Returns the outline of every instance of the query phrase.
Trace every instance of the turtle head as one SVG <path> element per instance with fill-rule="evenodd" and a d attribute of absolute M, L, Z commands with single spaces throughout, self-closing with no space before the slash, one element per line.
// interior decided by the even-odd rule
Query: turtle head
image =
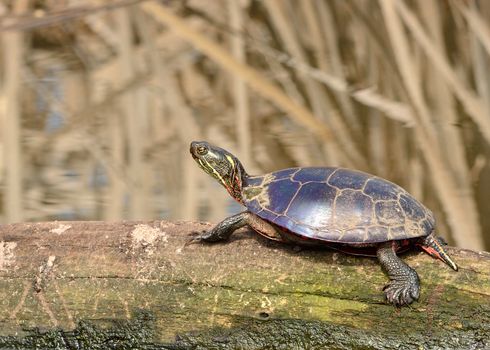
<path fill-rule="evenodd" d="M 210 144 L 204 141 L 193 141 L 190 146 L 190 152 L 193 158 L 204 171 L 219 181 L 227 190 L 234 199 L 241 203 L 242 203 L 242 184 L 244 179 L 247 175 L 241 163 L 234 155 L 223 149 Z"/>

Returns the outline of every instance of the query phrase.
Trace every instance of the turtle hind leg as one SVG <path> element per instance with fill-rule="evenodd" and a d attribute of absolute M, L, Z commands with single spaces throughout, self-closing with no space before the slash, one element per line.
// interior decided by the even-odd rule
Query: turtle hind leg
<path fill-rule="evenodd" d="M 377 255 L 379 262 L 390 278 L 390 282 L 383 288 L 388 302 L 398 307 L 399 306 L 408 305 L 419 298 L 420 290 L 420 282 L 417 272 L 400 259 L 396 254 L 398 243 L 391 241 L 380 245 L 377 250 Z"/>
<path fill-rule="evenodd" d="M 444 262 L 454 270 L 457 271 L 458 267 L 456 264 L 447 253 L 444 248 L 445 242 L 442 238 L 436 237 L 434 233 L 432 233 L 421 240 L 418 244 L 423 250 L 431 256 L 440 260 Z"/>

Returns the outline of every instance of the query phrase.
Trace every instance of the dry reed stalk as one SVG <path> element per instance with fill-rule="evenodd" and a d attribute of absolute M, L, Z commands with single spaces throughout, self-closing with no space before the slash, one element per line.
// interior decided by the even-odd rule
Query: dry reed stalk
<path fill-rule="evenodd" d="M 474 92 L 470 90 L 464 81 L 460 79 L 444 55 L 438 51 L 423 29 L 423 27 L 410 9 L 406 6 L 404 2 L 398 0 L 394 2 L 396 9 L 404 23 L 413 35 L 416 41 L 424 51 L 427 56 L 433 63 L 433 67 L 439 71 L 442 77 L 460 101 L 468 114 L 475 122 L 479 127 L 482 134 L 490 144 L 490 119 L 484 112 L 481 100 Z"/>
<path fill-rule="evenodd" d="M 162 59 L 157 50 L 155 39 L 159 37 L 155 21 L 148 21 L 148 16 L 139 9 L 135 14 L 137 29 L 142 39 L 142 46 L 144 49 L 144 54 L 148 56 L 151 75 L 152 79 L 149 79 L 151 85 L 158 83 L 158 79 L 161 75 L 161 61 Z M 151 106 L 153 110 L 150 114 L 151 120 L 148 130 L 151 134 L 151 138 L 153 142 L 158 143 L 163 134 L 170 129 L 165 123 L 165 119 L 162 114 L 164 106 L 163 102 L 153 94 L 151 94 L 150 106 Z"/>
<path fill-rule="evenodd" d="M 130 92 L 122 98 L 122 110 L 124 114 L 125 126 L 126 129 L 125 134 L 128 156 L 128 172 L 129 176 L 136 185 L 136 190 L 130 192 L 129 219 L 143 219 L 146 211 L 145 208 L 149 194 L 143 191 L 142 185 L 145 180 L 143 177 L 145 164 L 142 159 L 143 155 L 143 141 L 141 137 L 144 130 L 144 124 L 148 116 L 142 113 L 142 89 L 137 89 Z M 131 15 L 128 8 L 123 8 L 115 11 L 118 30 L 119 41 L 120 75 L 124 81 L 129 81 L 136 75 L 136 71 L 132 38 L 133 38 Z"/>
<path fill-rule="evenodd" d="M 310 47 L 313 51 L 312 54 L 313 58 L 312 59 L 321 70 L 327 71 L 328 65 L 328 59 L 326 43 L 323 37 L 321 29 L 321 25 L 317 14 L 317 10 L 314 5 L 313 1 L 308 0 L 304 1 L 300 1 L 298 5 L 301 12 L 304 25 L 307 30 L 304 31 L 303 42 L 306 47 Z"/>
<path fill-rule="evenodd" d="M 233 90 L 233 98 L 235 106 L 237 122 L 236 125 L 236 132 L 239 149 L 239 155 L 243 162 L 247 164 L 251 164 L 251 141 L 252 143 L 250 120 L 250 112 L 248 96 L 248 91 L 245 82 L 237 76 L 232 76 Z M 246 64 L 246 56 L 244 39 L 242 33 L 245 26 L 244 18 L 245 14 L 242 8 L 240 0 L 232 0 L 228 2 L 229 21 L 231 29 L 237 34 L 232 36 L 231 41 L 231 51 L 236 60 L 242 64 Z"/>
<path fill-rule="evenodd" d="M 297 104 L 304 105 L 306 100 L 299 90 L 297 85 L 291 79 L 290 72 L 285 69 L 283 65 L 287 65 L 284 61 L 280 59 L 270 47 L 266 45 L 251 45 L 256 51 L 263 55 L 265 61 L 268 67 L 264 70 L 263 74 L 278 82 L 287 95 Z M 248 29 L 252 37 L 267 38 L 262 40 L 269 42 L 270 40 L 270 34 L 266 28 L 260 22 L 252 26 L 251 25 Z"/>
<path fill-rule="evenodd" d="M 438 146 L 436 134 L 430 122 L 429 112 L 419 87 L 420 80 L 416 78 L 413 67 L 406 37 L 403 30 L 401 21 L 396 11 L 396 5 L 400 3 L 389 0 L 379 0 L 397 63 L 417 117 L 418 123 L 415 132 L 423 155 L 430 170 L 432 181 L 452 229 L 454 239 L 459 246 L 477 250 L 483 248 L 483 244 L 479 230 L 478 217 L 474 201 L 459 197 L 457 185 L 453 178 L 451 173 L 443 161 L 442 154 Z M 465 232 L 464 238 L 460 233 Z"/>
<path fill-rule="evenodd" d="M 348 101 L 347 96 L 366 106 L 378 109 L 383 112 L 383 116 L 398 121 L 405 123 L 410 126 L 414 123 L 414 119 L 408 106 L 404 103 L 391 99 L 377 91 L 374 87 L 370 86 L 366 88 L 354 88 L 348 85 L 344 77 L 339 75 L 338 71 L 342 70 L 342 63 L 334 75 L 313 67 L 306 63 L 298 61 L 286 54 L 273 49 L 267 46 L 250 43 L 255 50 L 263 54 L 266 59 L 272 67 L 273 65 L 272 61 L 276 61 L 274 67 L 279 62 L 293 69 L 298 72 L 315 80 L 323 84 L 339 97 L 344 96 Z M 281 76 L 281 82 L 290 96 L 298 95 L 287 85 L 293 85 L 293 83 L 286 84 L 286 76 Z M 357 123 L 354 119 L 347 116 L 348 110 L 346 107 L 346 110 L 342 109 L 342 116 L 348 120 L 349 128 Z M 256 37 L 261 37 L 264 35 L 253 35 Z M 295 100 L 300 101 L 297 97 Z"/>
<path fill-rule="evenodd" d="M 72 20 L 75 20 L 81 17 L 101 12 L 110 11 L 138 4 L 148 0 L 117 0 L 112 2 L 96 6 L 72 6 L 65 6 L 68 7 L 61 10 L 57 9 L 48 14 L 40 13 L 40 16 L 22 16 L 12 23 L 1 23 L 0 31 L 21 30 L 21 31 L 55 25 Z M 13 1 L 15 4 L 16 0 Z"/>
<path fill-rule="evenodd" d="M 408 186 L 410 179 L 406 176 L 410 174 L 409 161 L 410 140 L 414 138 L 414 129 L 407 129 L 396 123 L 388 122 L 388 153 L 387 157 L 388 171 L 387 177 L 393 180 L 404 187 Z M 418 199 L 423 200 L 420 196 Z"/>
<path fill-rule="evenodd" d="M 274 59 L 266 55 L 265 58 L 268 67 L 267 72 L 268 73 L 264 72 L 264 74 L 269 74 L 274 80 L 278 82 L 287 95 L 298 104 L 305 104 L 305 99 L 299 90 L 297 85 L 290 79 L 290 73 L 279 63 Z"/>
<path fill-rule="evenodd" d="M 148 124 L 145 129 L 147 136 L 145 143 L 145 153 L 149 155 L 149 150 L 153 150 L 157 153 L 161 153 L 161 146 L 166 144 L 175 132 L 173 126 L 169 124 L 167 118 L 163 115 L 164 103 L 156 94 L 150 94 L 148 87 L 144 91 L 147 101 L 146 105 L 148 109 Z M 150 85 L 159 84 L 159 79 L 162 75 L 162 58 L 158 51 L 155 40 L 159 35 L 154 21 L 148 21 L 148 16 L 138 8 L 134 13 L 137 34 L 141 35 L 143 52 L 142 56 L 147 57 L 150 66 L 149 70 L 152 74 L 149 80 Z M 171 206 L 166 203 L 159 205 L 159 197 L 163 196 L 158 192 L 155 196 L 154 190 L 159 184 L 153 173 L 155 173 L 155 164 L 149 160 L 145 161 L 154 167 L 146 166 L 144 177 L 153 181 L 144 181 L 143 185 L 147 188 L 146 193 L 154 198 L 152 210 L 145 215 L 160 215 L 163 210 L 170 211 Z M 175 191 L 172 198 L 180 198 L 179 194 Z M 166 194 L 171 195 L 170 185 Z M 167 155 L 168 159 L 171 156 Z M 173 182 L 178 184 L 178 181 Z"/>
<path fill-rule="evenodd" d="M 0 183 L 4 183 L 4 179 L 5 171 L 4 173 L 5 166 L 5 162 L 4 158 L 5 154 L 5 140 L 3 140 L 3 134 L 0 130 Z M 4 128 L 4 120 L 6 113 L 6 96 L 4 87 L 2 83 L 0 83 L 0 126 Z M 0 16 L 4 16 L 8 12 L 5 4 L 0 3 Z M 1 41 L 1 36 L 0 39 Z"/>
<path fill-rule="evenodd" d="M 111 156 L 110 158 L 115 162 L 124 166 L 126 164 L 124 155 L 125 151 L 125 143 L 126 131 L 124 128 L 125 123 L 129 117 L 127 115 L 131 110 L 129 92 L 121 100 L 120 110 L 122 111 L 122 115 L 117 114 L 117 118 L 110 118 L 106 124 L 109 130 L 109 141 Z M 106 199 L 107 207 L 105 213 L 105 220 L 119 220 L 124 218 L 125 206 L 125 197 L 127 188 L 121 178 L 120 174 L 109 172 L 109 183 L 108 198 Z M 119 67 L 120 73 L 114 76 L 124 77 L 128 80 L 132 78 L 126 72 L 133 73 L 130 57 L 128 38 L 125 38 L 129 27 L 127 16 L 123 8 L 116 13 L 116 19 L 119 31 L 117 32 L 119 39 L 117 48 L 119 55 L 114 61 L 118 63 L 114 68 Z"/>
<path fill-rule="evenodd" d="M 471 46 L 472 56 L 474 64 L 474 72 L 473 74 L 478 94 L 482 97 L 482 104 L 486 114 L 490 116 L 490 69 L 488 63 L 488 56 L 486 56 L 481 47 L 481 44 L 472 35 Z"/>
<path fill-rule="evenodd" d="M 418 155 L 414 152 L 409 159 L 408 165 L 409 171 L 408 182 L 408 189 L 413 196 L 418 199 L 424 201 L 424 193 L 423 188 L 425 179 L 424 177 L 422 161 Z"/>
<path fill-rule="evenodd" d="M 383 0 L 379 0 L 382 6 L 382 10 L 389 36 L 395 55 L 396 62 L 401 75 L 412 105 L 416 112 L 417 122 L 427 134 L 428 139 L 433 143 L 437 139 L 437 135 L 431 122 L 430 114 L 424 100 L 420 86 L 421 82 L 420 78 L 417 74 L 413 61 L 413 56 L 409 48 L 408 41 L 405 36 L 399 19 L 394 11 L 393 4 Z"/>
<path fill-rule="evenodd" d="M 303 38 L 302 47 L 309 48 L 313 51 L 313 60 L 322 72 L 328 72 L 329 55 L 335 56 L 338 52 L 336 43 L 328 42 L 329 46 L 328 49 L 322 34 L 328 32 L 323 30 L 322 23 L 314 6 L 315 3 L 319 8 L 322 3 L 307 0 L 299 2 L 300 12 L 304 15 L 299 17 L 304 21 L 298 25 L 308 29 L 304 31 L 298 30 L 299 34 L 304 33 L 304 35 L 299 37 Z M 347 94 L 343 93 L 333 92 L 336 100 L 331 102 L 332 98 L 326 94 L 326 91 L 322 91 L 321 95 L 316 95 L 312 97 L 320 100 L 320 106 L 327 110 L 319 112 L 327 116 L 326 120 L 333 119 L 334 124 L 340 124 L 335 119 L 343 120 L 339 130 L 339 135 L 344 135 L 341 139 L 355 140 L 360 144 L 362 132 L 361 133 L 360 125 L 356 120 L 356 116 Z M 327 157 L 329 165 L 336 166 L 344 165 L 343 161 L 337 155 L 338 151 L 334 148 L 323 145 L 323 151 Z M 297 153 L 299 151 L 298 147 L 292 147 L 291 151 Z M 340 107 L 339 113 L 333 106 L 337 103 Z M 340 76 L 343 80 L 342 68 L 339 73 L 334 76 Z M 316 79 L 308 74 L 305 76 L 312 80 Z M 345 164 L 355 168 L 358 164 Z M 292 15 L 290 10 L 290 17 L 295 17 L 296 10 Z M 303 53 L 301 59 L 305 61 L 305 56 Z M 353 144 L 346 147 L 353 147 Z M 336 69 L 331 69 L 334 73 Z"/>
<path fill-rule="evenodd" d="M 277 140 L 286 147 L 288 148 L 288 153 L 293 160 L 292 164 L 299 165 L 340 164 L 338 157 L 334 157 L 341 152 L 336 151 L 334 144 L 328 145 L 329 148 L 334 148 L 329 155 L 328 162 L 326 162 L 325 155 L 317 156 L 311 150 L 315 149 L 316 145 L 309 131 L 305 129 L 301 129 L 295 130 L 293 134 L 284 123 L 278 124 L 279 130 L 268 130 L 269 124 L 265 129 L 263 120 L 256 120 L 256 124 L 261 126 L 254 128 L 254 133 L 256 140 L 263 140 L 272 134 L 276 136 Z M 255 46 L 256 51 L 263 55 L 266 65 L 263 74 L 278 82 L 279 84 L 289 97 L 299 104 L 305 104 L 305 99 L 294 82 L 291 78 L 290 73 L 280 62 L 274 54 L 270 54 L 267 45 Z M 254 159 L 260 164 L 272 164 L 274 163 L 267 151 L 260 142 L 254 142 Z M 261 23 L 257 23 L 253 26 L 248 27 L 252 37 L 258 37 L 263 38 L 263 41 L 270 41 L 270 34 Z M 259 109 L 258 102 L 253 105 L 255 109 L 253 115 L 267 115 L 274 112 L 270 110 L 270 106 L 268 110 Z M 275 169 L 271 166 L 264 166 L 262 172 Z M 294 139 L 288 143 L 288 138 Z M 268 50 L 267 54 L 264 50 Z M 285 166 L 292 165 L 290 163 Z"/>
<path fill-rule="evenodd" d="M 349 166 L 357 166 L 363 168 L 362 164 L 366 164 L 361 153 L 354 142 L 355 138 L 351 137 L 345 124 L 323 93 L 321 87 L 318 82 L 305 75 L 301 75 L 300 78 L 304 85 L 308 99 L 316 116 L 325 123 L 338 135 L 336 139 L 341 148 L 345 149 L 352 159 L 340 159 L 340 163 Z M 290 23 L 292 16 L 287 17 L 285 9 L 287 2 L 275 0 L 266 0 L 264 4 L 275 28 L 278 35 L 283 42 L 287 50 L 295 61 L 304 64 L 308 61 L 304 52 L 303 46 Z M 338 157 L 334 152 L 334 148 L 325 145 L 325 151 L 329 159 L 334 159 Z"/>
<path fill-rule="evenodd" d="M 387 148 L 386 141 L 386 120 L 382 117 L 380 112 L 375 110 L 368 111 L 368 141 L 367 139 L 369 160 L 372 165 L 373 173 L 383 177 L 387 177 L 387 161 L 386 152 Z"/>
<path fill-rule="evenodd" d="M 325 41 L 326 45 L 325 49 L 327 52 L 324 62 L 319 65 L 322 71 L 326 72 L 330 71 L 332 75 L 346 82 L 344 71 L 345 68 L 342 63 L 339 44 L 337 40 L 338 36 L 337 30 L 331 9 L 327 2 L 319 1 L 315 2 L 309 1 L 305 2 L 311 4 L 315 3 L 316 7 L 309 10 L 313 13 L 309 16 L 313 19 L 318 17 L 316 26 L 320 27 L 320 31 L 324 38 L 318 38 L 321 42 Z M 361 132 L 359 125 L 359 121 L 357 117 L 351 100 L 348 96 L 349 91 L 347 83 L 341 85 L 345 87 L 345 91 L 339 91 L 334 94 L 339 101 L 342 114 L 350 128 L 354 131 L 358 137 Z"/>
<path fill-rule="evenodd" d="M 193 61 L 178 60 L 185 63 L 176 68 L 168 64 L 160 65 L 158 83 L 154 84 L 160 88 L 158 98 L 163 99 L 165 109 L 168 113 L 167 123 L 173 125 L 176 137 L 172 142 L 177 150 L 169 155 L 165 171 L 173 173 L 175 181 L 166 183 L 166 192 L 173 191 L 175 199 L 169 209 L 172 218 L 179 219 L 195 219 L 201 217 L 200 206 L 201 202 L 202 188 L 209 184 L 202 185 L 201 181 L 205 179 L 190 157 L 188 151 L 190 141 L 199 140 L 203 137 L 199 124 L 196 119 L 193 107 L 187 102 L 188 98 L 198 98 L 198 91 L 190 91 L 194 88 L 201 91 L 209 91 L 213 88 L 208 86 L 206 80 L 200 77 L 192 65 Z"/>
<path fill-rule="evenodd" d="M 171 209 L 176 211 L 173 215 L 181 219 L 190 219 L 197 218 L 199 213 L 199 202 L 197 198 L 198 191 L 197 180 L 198 169 L 188 155 L 188 148 L 191 141 L 201 139 L 201 133 L 193 117 L 193 113 L 183 99 L 183 97 L 179 92 L 179 84 L 175 76 L 164 68 L 161 69 L 159 80 L 166 85 L 164 90 L 162 87 L 162 93 L 161 97 L 165 102 L 167 108 L 174 119 L 175 130 L 177 134 L 178 149 L 177 156 L 172 157 L 171 167 L 176 171 L 179 179 L 180 188 L 183 192 L 178 195 L 179 199 L 176 206 Z M 173 186 L 170 183 L 166 186 Z"/>
<path fill-rule="evenodd" d="M 473 2 L 470 11 L 460 6 L 459 9 L 464 13 L 469 24 L 473 31 L 471 34 L 471 47 L 472 59 L 474 63 L 473 75 L 475 82 L 478 95 L 481 96 L 484 110 L 487 115 L 490 115 L 490 69 L 488 65 L 490 54 L 490 30 L 485 25 L 479 15 L 478 15 L 475 2 Z M 483 50 L 486 48 L 487 55 Z"/>
<path fill-rule="evenodd" d="M 3 88 L 5 95 L 5 101 L 3 114 L 2 127 L 3 132 L 2 139 L 4 146 L 5 173 L 4 208 L 4 219 L 6 223 L 17 222 L 24 220 L 23 205 L 23 187 L 22 144 L 22 136 L 21 121 L 22 115 L 20 102 L 22 81 L 21 81 L 25 50 L 23 33 L 14 31 L 1 33 L 3 37 L 4 71 L 4 79 Z M 30 0 L 18 0 L 13 6 L 12 14 L 20 15 L 26 12 L 29 7 Z"/>
<path fill-rule="evenodd" d="M 474 197 L 467 165 L 463 139 L 459 128 L 454 127 L 458 122 L 458 117 L 455 110 L 456 102 L 451 92 L 440 75 L 439 71 L 432 69 L 428 69 L 423 73 L 427 77 L 426 81 L 428 98 L 432 101 L 433 118 L 437 120 L 439 141 L 445 160 L 449 165 L 462 194 L 470 198 Z M 423 1 L 419 0 L 419 5 L 423 7 L 424 11 L 421 11 L 421 16 L 425 23 L 434 44 L 440 52 L 445 52 L 446 50 L 442 29 L 442 18 L 440 18 L 441 9 L 437 0 Z"/>
<path fill-rule="evenodd" d="M 112 28 L 108 24 L 106 17 L 100 14 L 94 14 L 85 17 L 84 21 L 88 26 L 91 30 L 104 40 L 104 42 L 114 50 L 118 50 L 116 49 L 120 46 L 118 33 Z"/>
<path fill-rule="evenodd" d="M 120 174 L 108 171 L 109 183 L 109 187 L 107 192 L 107 196 L 105 200 L 106 206 L 104 213 L 104 220 L 112 221 L 124 219 L 124 208 L 126 187 Z M 109 119 L 106 125 L 108 133 L 107 137 L 108 141 L 109 149 L 111 153 L 110 158 L 117 164 L 124 164 L 124 132 L 122 122 L 122 116 L 115 112 L 111 112 L 115 114 L 115 117 Z"/>
<path fill-rule="evenodd" d="M 300 125 L 306 128 L 319 137 L 326 143 L 337 142 L 329 127 L 315 118 L 308 109 L 295 103 L 278 88 L 266 79 L 253 68 L 239 63 L 219 45 L 215 43 L 191 28 L 184 21 L 156 2 L 149 2 L 141 5 L 144 10 L 158 21 L 165 24 L 178 35 L 188 41 L 203 53 L 209 57 L 215 62 L 227 70 L 243 79 L 253 89 L 260 95 L 268 99 L 280 109 L 288 113 L 288 117 Z M 354 157 L 356 155 L 349 154 L 345 154 L 347 159 Z"/>
<path fill-rule="evenodd" d="M 465 6 L 457 2 L 451 2 L 464 16 L 466 20 L 468 25 L 471 29 L 473 34 L 476 36 L 487 53 L 490 57 L 490 28 L 485 20 L 481 17 L 476 8 L 476 4 L 473 0 L 470 7 Z"/>
<path fill-rule="evenodd" d="M 374 173 L 383 177 L 388 177 L 388 163 L 387 150 L 389 149 L 388 144 L 389 121 L 384 118 L 379 110 L 375 109 L 369 109 L 367 112 L 367 134 L 368 158 L 373 167 Z M 374 84 L 378 81 L 381 69 L 378 65 L 378 61 L 374 60 L 370 60 L 368 64 L 369 77 L 367 77 L 368 82 Z"/>

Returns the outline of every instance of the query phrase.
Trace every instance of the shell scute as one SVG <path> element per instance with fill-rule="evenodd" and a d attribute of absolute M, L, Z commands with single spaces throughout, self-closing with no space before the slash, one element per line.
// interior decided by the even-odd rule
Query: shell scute
<path fill-rule="evenodd" d="M 251 177 L 248 177 L 247 180 L 246 186 L 260 186 L 263 181 L 264 177 L 265 176 L 255 176 Z"/>
<path fill-rule="evenodd" d="M 422 221 L 421 225 L 424 230 L 425 231 L 430 233 L 434 228 L 435 226 L 435 222 L 428 219 L 426 219 Z"/>
<path fill-rule="evenodd" d="M 256 199 L 252 199 L 254 200 L 247 201 L 246 204 L 247 208 L 252 212 L 257 214 L 258 213 L 263 209 L 260 204 L 258 200 Z"/>
<path fill-rule="evenodd" d="M 388 238 L 389 232 L 388 227 L 384 226 L 371 226 L 367 228 L 368 232 L 368 237 L 367 241 L 372 242 L 380 242 L 384 241 L 389 240 Z"/>
<path fill-rule="evenodd" d="M 301 168 L 290 168 L 282 170 L 272 173 L 271 175 L 273 176 L 274 180 L 277 180 L 291 178 L 292 175 L 301 170 L 299 169 Z"/>
<path fill-rule="evenodd" d="M 392 183 L 377 177 L 372 178 L 368 179 L 364 188 L 363 192 L 370 197 L 375 201 L 382 200 L 398 200 L 398 196 L 400 192 L 405 192 L 400 187 Z"/>
<path fill-rule="evenodd" d="M 310 231 L 305 231 L 307 227 L 305 226 L 304 225 L 303 230 L 298 230 L 297 224 L 290 218 L 284 215 L 279 215 L 273 222 L 278 225 L 298 234 L 303 234 L 308 235 L 304 233 L 306 233 Z"/>
<path fill-rule="evenodd" d="M 336 169 L 334 168 L 323 168 L 317 167 L 319 168 L 305 168 L 300 170 L 293 175 L 293 180 L 298 181 L 304 183 L 312 181 L 319 182 L 325 182 L 328 178 Z"/>
<path fill-rule="evenodd" d="M 373 203 L 370 197 L 359 191 L 347 189 L 339 192 L 335 200 L 335 206 L 333 218 L 335 225 L 345 229 L 352 227 L 360 226 L 364 227 L 373 224 Z"/>
<path fill-rule="evenodd" d="M 366 182 L 370 177 L 370 176 L 362 172 L 339 168 L 330 176 L 328 180 L 328 184 L 335 187 L 339 189 L 352 189 L 359 190 L 363 188 Z"/>
<path fill-rule="evenodd" d="M 398 226 L 390 226 L 389 229 L 389 235 L 390 239 L 396 240 L 398 239 L 402 239 L 406 238 L 405 226 L 404 225 L 400 225 Z"/>
<path fill-rule="evenodd" d="M 267 192 L 269 200 L 269 203 L 266 203 L 265 207 L 273 212 L 279 214 L 283 214 L 291 203 L 291 199 L 293 198 L 300 187 L 300 183 L 293 182 L 289 179 L 280 179 L 282 180 L 273 181 L 267 185 Z"/>
<path fill-rule="evenodd" d="M 344 232 L 341 236 L 342 241 L 351 242 L 362 242 L 367 237 L 366 234 L 366 228 L 364 227 L 358 227 L 351 229 L 344 231 Z"/>
<path fill-rule="evenodd" d="M 286 215 L 295 221 L 306 223 L 310 226 L 317 228 L 332 225 L 332 208 L 333 202 L 336 196 L 336 189 L 324 183 L 305 183 L 300 189 L 297 194 L 292 200 L 286 213 Z"/>
<path fill-rule="evenodd" d="M 417 221 L 424 219 L 426 215 L 426 210 L 416 201 L 410 196 L 408 196 L 404 194 L 402 194 L 399 201 L 401 206 L 407 217 L 409 219 Z"/>
<path fill-rule="evenodd" d="M 389 201 L 379 201 L 375 203 L 375 212 L 377 220 L 379 224 L 392 226 L 395 225 L 400 225 L 404 224 L 405 220 L 405 215 L 400 206 L 398 201 L 391 200 Z"/>

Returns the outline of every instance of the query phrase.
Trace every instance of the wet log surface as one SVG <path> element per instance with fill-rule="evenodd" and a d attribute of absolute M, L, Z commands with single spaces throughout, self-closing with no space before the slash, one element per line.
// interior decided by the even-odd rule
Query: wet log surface
<path fill-rule="evenodd" d="M 355 257 L 328 250 L 300 250 L 265 240 L 247 230 L 238 231 L 228 243 L 184 245 L 192 231 L 210 228 L 204 223 L 152 221 L 148 222 L 58 222 L 0 225 L 0 348 L 117 349 L 372 349 L 414 348 L 490 349 L 490 253 L 447 248 L 461 268 L 457 273 L 442 263 L 418 252 L 404 254 L 404 260 L 417 270 L 422 282 L 421 299 L 410 307 L 397 309 L 385 303 L 382 288 L 388 280 L 375 259 Z"/>

